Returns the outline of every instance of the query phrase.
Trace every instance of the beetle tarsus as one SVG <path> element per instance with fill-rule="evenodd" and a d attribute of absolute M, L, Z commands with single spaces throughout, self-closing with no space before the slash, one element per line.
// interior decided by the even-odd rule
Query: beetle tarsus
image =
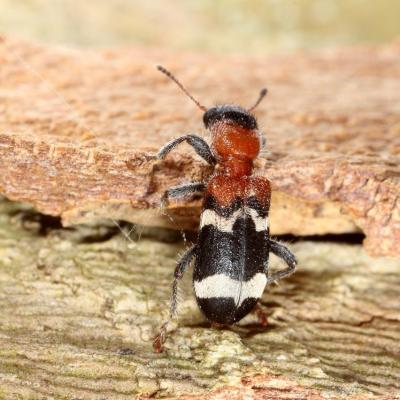
<path fill-rule="evenodd" d="M 259 325 L 261 325 L 262 327 L 266 327 L 268 324 L 268 315 L 263 309 L 261 305 L 257 303 L 253 310 L 251 311 L 256 315 Z"/>
<path fill-rule="evenodd" d="M 153 349 L 158 353 L 159 353 L 163 352 L 164 348 L 164 344 L 166 339 L 166 331 L 168 322 L 167 324 L 167 322 L 163 324 L 158 334 L 154 339 L 153 344 Z"/>

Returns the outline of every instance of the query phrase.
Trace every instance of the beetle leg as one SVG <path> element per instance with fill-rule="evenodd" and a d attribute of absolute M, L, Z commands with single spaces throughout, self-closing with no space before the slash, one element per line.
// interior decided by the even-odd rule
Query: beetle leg
<path fill-rule="evenodd" d="M 166 339 L 166 333 L 169 322 L 175 317 L 177 309 L 177 305 L 178 301 L 177 297 L 178 293 L 178 281 L 182 278 L 184 273 L 194 257 L 196 256 L 197 247 L 196 245 L 191 248 L 184 254 L 179 262 L 176 267 L 174 273 L 174 279 L 172 289 L 172 293 L 171 300 L 169 317 L 167 321 L 161 326 L 159 334 L 155 338 L 153 344 L 154 350 L 157 352 L 162 352 L 164 343 Z"/>
<path fill-rule="evenodd" d="M 205 190 L 205 185 L 202 183 L 197 182 L 193 182 L 193 183 L 176 186 L 169 189 L 165 192 L 161 199 L 161 203 L 162 207 L 167 204 L 168 200 L 171 198 L 178 198 L 183 197 L 188 195 L 192 195 L 196 194 L 201 193 Z"/>
<path fill-rule="evenodd" d="M 291 251 L 285 246 L 273 240 L 270 240 L 270 251 L 277 256 L 284 260 L 288 266 L 288 267 L 280 271 L 278 271 L 268 276 L 268 283 L 275 282 L 291 274 L 295 271 L 296 267 L 297 261 L 295 257 Z"/>
<path fill-rule="evenodd" d="M 157 155 L 157 159 L 164 159 L 167 154 L 175 147 L 179 144 L 185 141 L 194 148 L 197 154 L 201 157 L 208 163 L 211 165 L 216 165 L 216 159 L 211 150 L 207 142 L 202 138 L 196 135 L 190 135 L 185 135 L 171 141 L 161 148 Z"/>
<path fill-rule="evenodd" d="M 258 322 L 262 327 L 266 327 L 268 324 L 268 316 L 266 312 L 264 310 L 258 302 L 254 308 L 253 307 L 252 314 L 253 312 L 256 316 L 258 320 Z"/>

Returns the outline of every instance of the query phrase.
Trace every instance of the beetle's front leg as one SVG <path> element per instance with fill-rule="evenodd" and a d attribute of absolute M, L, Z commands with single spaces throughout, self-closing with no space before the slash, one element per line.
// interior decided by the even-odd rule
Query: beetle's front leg
<path fill-rule="evenodd" d="M 195 152 L 207 162 L 211 165 L 216 165 L 216 159 L 211 150 L 207 142 L 202 138 L 196 135 L 188 134 L 190 135 L 185 135 L 171 141 L 161 148 L 157 155 L 158 160 L 164 159 L 167 154 L 175 147 L 179 144 L 185 141 L 194 148 Z"/>
<path fill-rule="evenodd" d="M 270 251 L 277 256 L 284 260 L 288 266 L 288 267 L 280 271 L 278 271 L 268 276 L 268 283 L 275 282 L 291 274 L 295 271 L 297 263 L 296 257 L 293 254 L 287 247 L 273 240 L 270 240 Z"/>

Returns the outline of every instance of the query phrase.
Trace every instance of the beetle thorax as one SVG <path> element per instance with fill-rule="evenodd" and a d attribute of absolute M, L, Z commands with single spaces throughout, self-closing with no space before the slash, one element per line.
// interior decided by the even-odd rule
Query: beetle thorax
<path fill-rule="evenodd" d="M 213 149 L 218 159 L 218 161 L 222 169 L 226 169 L 229 175 L 251 175 L 253 161 L 257 156 L 260 150 L 260 144 L 259 137 L 256 130 L 245 128 L 230 121 L 221 121 L 212 125 L 210 128 L 212 135 L 212 143 Z"/>

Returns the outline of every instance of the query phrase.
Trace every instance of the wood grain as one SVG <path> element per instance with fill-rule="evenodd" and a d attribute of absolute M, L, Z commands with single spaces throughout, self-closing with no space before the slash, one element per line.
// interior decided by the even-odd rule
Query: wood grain
<path fill-rule="evenodd" d="M 181 79 L 195 96 L 208 106 L 220 102 L 236 102 L 245 106 L 253 103 L 261 87 L 268 85 L 269 97 L 257 110 L 259 124 L 265 131 L 268 145 L 257 166 L 259 174 L 266 175 L 273 183 L 271 226 L 272 234 L 314 235 L 361 232 L 366 235 L 365 247 L 370 254 L 400 256 L 400 156 L 400 46 L 396 44 L 378 47 L 330 50 L 313 53 L 258 57 L 184 53 L 127 48 L 83 51 L 69 48 L 49 47 L 4 38 L 0 44 L 0 166 L 0 191 L 10 199 L 28 202 L 44 213 L 61 217 L 66 225 L 103 218 L 113 218 L 154 226 L 197 229 L 200 203 L 189 199 L 170 206 L 166 212 L 159 209 L 161 195 L 167 187 L 192 180 L 206 179 L 210 170 L 184 146 L 162 163 L 154 159 L 155 151 L 168 140 L 185 133 L 198 133 L 207 137 L 201 123 L 201 113 L 178 89 L 153 67 L 162 62 Z"/>
<path fill-rule="evenodd" d="M 213 330 L 198 311 L 192 292 L 190 271 L 186 275 L 181 287 L 179 317 L 172 325 L 163 355 L 152 351 L 152 338 L 168 313 L 171 282 L 178 252 L 183 251 L 183 243 L 164 243 L 148 236 L 138 240 L 137 231 L 128 242 L 113 225 L 96 225 L 61 229 L 56 220 L 36 214 L 29 208 L 2 200 L 0 209 L 0 399 L 30 398 L 97 399 L 126 399 L 155 397 L 187 399 L 320 399 L 325 398 L 358 399 L 372 398 L 393 399 L 400 394 L 400 261 L 368 257 L 361 246 L 306 242 L 289 245 L 300 260 L 298 271 L 279 285 L 267 287 L 261 302 L 269 316 L 267 328 L 258 326 L 252 314 L 232 329 Z M 277 260 L 272 258 L 272 268 L 278 268 Z"/>

